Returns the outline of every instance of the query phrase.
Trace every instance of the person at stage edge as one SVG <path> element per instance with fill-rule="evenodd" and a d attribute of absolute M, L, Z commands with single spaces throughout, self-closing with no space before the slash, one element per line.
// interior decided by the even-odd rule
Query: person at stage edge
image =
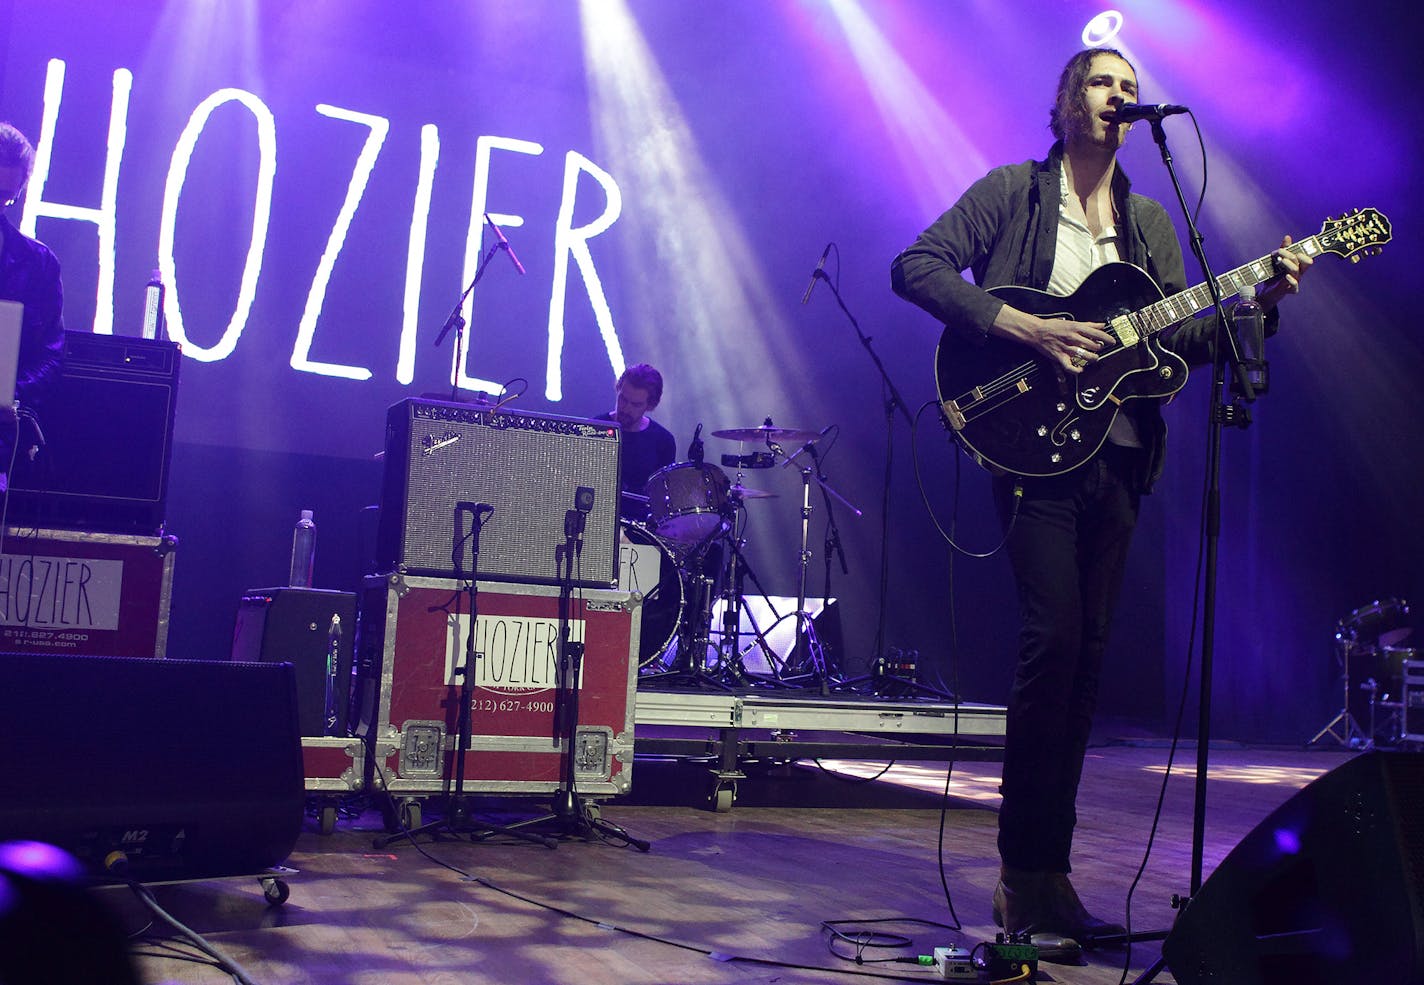
<path fill-rule="evenodd" d="M 615 386 L 616 402 L 614 412 L 599 415 L 596 419 L 617 422 L 621 431 L 620 488 L 620 517 L 642 523 L 648 519 L 648 505 L 645 497 L 648 480 L 656 472 L 674 462 L 676 455 L 676 443 L 672 433 L 646 415 L 660 404 L 663 388 L 663 378 L 657 369 L 645 362 L 628 367 L 620 376 Z"/>
<path fill-rule="evenodd" d="M 1140 500 L 1161 474 L 1166 430 L 1157 399 L 1126 400 L 1101 451 L 1077 470 L 1050 478 L 995 476 L 993 490 L 1001 525 L 1007 528 L 1016 486 L 1022 489 L 1021 504 L 1006 545 L 1022 618 L 1018 657 L 1007 712 L 998 843 L 1002 866 L 992 903 L 995 922 L 1016 933 L 1028 932 L 1051 953 L 1073 954 L 1081 940 L 1124 933 L 1122 927 L 1096 918 L 1085 909 L 1069 879 L 1076 797 L 1097 698 L 1101 661 Z M 1049 121 L 1055 141 L 1046 159 L 993 169 L 892 261 L 892 289 L 946 324 L 946 334 L 972 346 L 990 334 L 1017 341 L 1069 374 L 1078 374 L 1112 338 L 1101 323 L 1043 319 L 1009 306 L 983 289 L 1014 284 L 1066 297 L 1100 265 L 1119 260 L 1141 267 L 1168 296 L 1187 288 L 1181 248 L 1166 210 L 1155 200 L 1134 193 L 1115 157 L 1130 127 L 1114 120 L 1116 107 L 1139 101 L 1136 71 L 1118 50 L 1088 49 L 1073 56 L 1062 71 Z M 1295 293 L 1310 261 L 1287 252 L 1288 236 L 1275 254 L 1280 273 L 1259 291 L 1270 335 L 1278 328 L 1277 303 L 1287 292 Z M 1163 344 L 1193 365 L 1212 361 L 1217 317 L 1186 320 Z M 974 285 L 960 275 L 968 268 Z"/>
<path fill-rule="evenodd" d="M 44 394 L 58 376 L 63 341 L 61 268 L 52 252 L 40 243 L 21 234 L 5 213 L 21 196 L 34 168 L 34 149 L 22 133 L 8 123 L 0 122 L 0 299 L 19 302 L 24 306 L 14 404 L 0 407 L 0 491 L 8 488 L 9 474 L 18 449 L 31 458 L 42 442 L 37 421 Z"/>

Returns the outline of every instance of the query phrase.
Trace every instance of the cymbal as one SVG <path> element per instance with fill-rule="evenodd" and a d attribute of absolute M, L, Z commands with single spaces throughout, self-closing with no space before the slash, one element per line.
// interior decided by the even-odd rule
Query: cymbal
<path fill-rule="evenodd" d="M 712 436 L 737 441 L 805 442 L 818 439 L 821 435 L 815 431 L 762 425 L 754 428 L 726 429 L 713 431 Z"/>
<path fill-rule="evenodd" d="M 740 484 L 735 484 L 729 487 L 729 495 L 746 499 L 775 498 L 780 495 L 776 493 L 744 486 Z"/>

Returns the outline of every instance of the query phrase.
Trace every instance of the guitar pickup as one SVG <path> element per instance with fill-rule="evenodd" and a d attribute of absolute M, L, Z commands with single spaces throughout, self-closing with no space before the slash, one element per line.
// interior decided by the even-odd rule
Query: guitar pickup
<path fill-rule="evenodd" d="M 1110 327 L 1120 343 L 1125 348 L 1136 345 L 1140 338 L 1139 334 L 1132 325 L 1128 315 L 1120 315 L 1109 322 Z"/>

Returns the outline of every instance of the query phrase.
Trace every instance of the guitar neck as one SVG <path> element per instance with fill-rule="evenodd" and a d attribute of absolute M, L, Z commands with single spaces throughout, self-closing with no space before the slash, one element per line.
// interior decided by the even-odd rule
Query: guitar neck
<path fill-rule="evenodd" d="M 1208 283 L 1204 283 L 1143 308 L 1131 316 L 1137 330 L 1144 336 L 1153 335 L 1184 320 L 1213 305 L 1213 298 Z M 1217 277 L 1218 290 L 1223 299 L 1236 295 L 1244 286 L 1260 284 L 1278 275 L 1272 253 L 1257 259 Z M 1317 234 L 1292 244 L 1285 248 L 1295 254 L 1314 257 L 1322 253 L 1321 235 Z"/>

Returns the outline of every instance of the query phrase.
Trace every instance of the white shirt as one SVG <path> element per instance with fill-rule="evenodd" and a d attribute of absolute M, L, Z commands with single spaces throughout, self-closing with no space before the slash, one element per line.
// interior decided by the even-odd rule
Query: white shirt
<path fill-rule="evenodd" d="M 1092 271 L 1103 265 L 1120 259 L 1120 239 L 1116 224 L 1106 225 L 1096 238 L 1085 224 L 1070 212 L 1066 173 L 1060 169 L 1060 209 L 1057 233 L 1054 265 L 1047 288 L 1049 293 L 1058 296 L 1068 296 L 1078 288 Z M 1143 447 L 1135 426 L 1127 414 L 1118 413 L 1108 433 L 1108 441 L 1128 447 Z"/>

